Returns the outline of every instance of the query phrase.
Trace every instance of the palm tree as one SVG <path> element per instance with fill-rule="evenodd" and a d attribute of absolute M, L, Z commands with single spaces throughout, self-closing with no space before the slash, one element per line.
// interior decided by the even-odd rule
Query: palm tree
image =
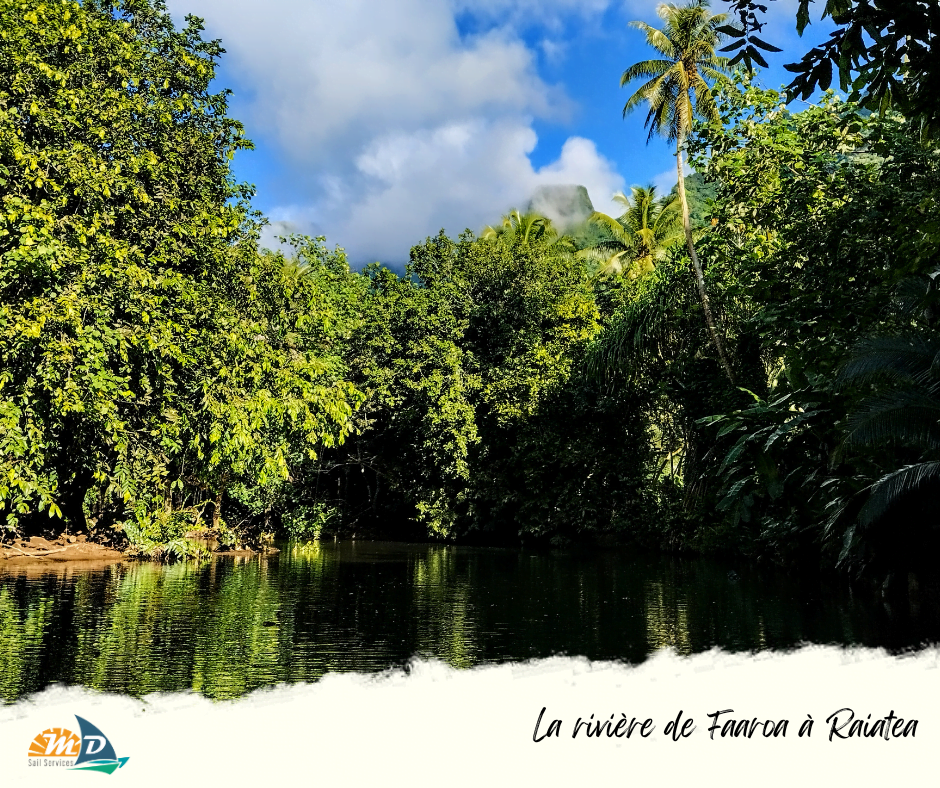
<path fill-rule="evenodd" d="M 715 323 L 706 289 L 702 268 L 694 247 L 683 175 L 683 148 L 696 116 L 709 121 L 717 121 L 720 117 L 708 83 L 720 80 L 728 67 L 727 59 L 715 55 L 715 48 L 722 36 L 718 29 L 726 22 L 726 14 L 710 14 L 706 0 L 698 0 L 689 5 L 659 4 L 656 12 L 665 24 L 661 30 L 640 21 L 631 22 L 631 26 L 644 31 L 648 44 L 663 55 L 663 59 L 646 60 L 635 64 L 626 70 L 621 77 L 621 87 L 639 78 L 649 78 L 626 102 L 623 112 L 624 116 L 646 101 L 650 108 L 645 122 L 649 129 L 648 141 L 657 133 L 676 143 L 679 199 L 681 206 L 683 228 L 708 329 L 727 377 L 733 383 L 733 373 Z"/>
<path fill-rule="evenodd" d="M 613 194 L 613 200 L 624 207 L 624 212 L 616 219 L 597 211 L 588 218 L 589 222 L 602 230 L 607 237 L 579 253 L 581 257 L 596 260 L 601 264 L 597 274 L 601 276 L 621 273 L 626 269 L 631 279 L 653 271 L 656 264 L 680 238 L 678 205 L 675 197 L 657 198 L 655 186 L 644 187 L 632 187 L 630 198 L 621 192 Z"/>
<path fill-rule="evenodd" d="M 563 255 L 573 255 L 576 248 L 570 235 L 560 233 L 549 218 L 533 212 L 523 213 L 515 209 L 504 216 L 499 226 L 485 226 L 480 235 L 481 239 L 490 240 L 502 238 L 528 247 L 531 243 L 543 242 Z"/>
<path fill-rule="evenodd" d="M 558 238 L 558 233 L 550 219 L 535 213 L 522 213 L 515 208 L 502 218 L 502 222 L 498 227 L 486 226 L 482 232 L 480 237 L 484 239 L 493 239 L 497 237 L 512 237 L 519 240 L 523 245 L 528 245 L 530 240 L 553 239 Z"/>

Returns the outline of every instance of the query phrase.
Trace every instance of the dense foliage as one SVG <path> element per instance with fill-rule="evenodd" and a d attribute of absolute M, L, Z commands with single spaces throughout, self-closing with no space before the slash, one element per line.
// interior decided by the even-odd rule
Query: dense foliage
<path fill-rule="evenodd" d="M 716 188 L 710 223 L 698 239 L 722 322 L 734 350 L 738 391 L 721 390 L 702 368 L 705 337 L 689 343 L 691 327 L 674 328 L 691 307 L 690 298 L 665 274 L 653 278 L 643 299 L 620 313 L 597 347 L 601 370 L 629 369 L 632 379 L 673 379 L 667 395 L 668 422 L 684 422 L 685 488 L 704 511 L 686 537 L 696 545 L 716 526 L 723 545 L 786 561 L 820 555 L 833 562 L 859 566 L 929 562 L 927 546 L 936 544 L 937 517 L 927 505 L 936 478 L 934 436 L 937 420 L 932 379 L 933 279 L 937 269 L 938 230 L 932 218 L 940 188 L 935 150 L 919 140 L 912 123 L 896 113 L 878 117 L 829 95 L 819 106 L 791 113 L 776 92 L 757 90 L 740 81 L 719 96 L 722 123 L 699 126 L 691 145 L 698 169 Z M 691 400 L 683 391 L 693 385 L 697 395 Z"/>
<path fill-rule="evenodd" d="M 925 276 L 937 271 L 938 231 L 931 219 L 940 186 L 935 150 L 919 141 L 914 123 L 896 114 L 874 115 L 829 96 L 819 106 L 794 114 L 781 107 L 778 94 L 749 90 L 726 94 L 724 126 L 702 129 L 698 142 L 707 174 L 718 183 L 714 230 L 709 236 L 710 258 L 727 269 L 732 284 L 728 295 L 743 303 L 739 330 L 756 345 L 767 380 L 750 409 L 737 412 L 723 427 L 736 444 L 724 461 L 725 506 L 737 516 L 753 506 L 763 534 L 784 552 L 806 534 L 833 548 L 842 561 L 868 561 L 904 542 L 913 559 L 916 545 L 934 527 L 936 515 L 882 518 L 880 532 L 857 529 L 851 501 L 864 499 L 879 478 L 894 468 L 909 449 L 874 445 L 904 440 L 899 427 L 909 415 L 897 410 L 899 423 L 861 450 L 859 441 L 846 440 L 846 420 L 855 420 L 877 381 L 852 372 L 872 337 L 931 331 L 922 309 L 898 308 L 899 288 L 927 290 Z"/>
<path fill-rule="evenodd" d="M 357 394 L 342 378 L 337 359 L 310 344 L 296 348 L 283 308 L 291 293 L 265 290 L 278 261 L 257 254 L 252 223 L 242 201 L 248 194 L 230 179 L 229 159 L 244 143 L 241 126 L 226 116 L 225 94 L 209 93 L 219 44 L 201 41 L 196 19 L 178 33 L 165 13 L 146 4 L 0 2 L 0 359 L 0 503 L 8 528 L 35 528 L 37 516 L 60 516 L 73 528 L 85 528 L 86 517 L 122 522 L 138 544 L 167 543 L 219 507 L 219 497 L 233 480 L 287 476 L 286 454 L 291 446 L 310 452 L 343 436 Z M 311 293 L 293 319 L 329 331 L 330 315 Z"/>
<path fill-rule="evenodd" d="M 795 76 L 788 88 L 791 94 L 807 99 L 818 89 L 828 90 L 836 76 L 842 90 L 850 93 L 849 98 L 869 109 L 882 110 L 892 106 L 918 121 L 920 128 L 936 132 L 940 114 L 940 70 L 935 49 L 935 39 L 940 29 L 940 5 L 929 0 L 826 0 L 820 4 L 821 19 L 831 18 L 835 28 L 824 43 L 809 50 L 800 61 L 786 66 Z M 737 18 L 738 24 L 725 29 L 734 40 L 727 50 L 736 52 L 731 61 L 746 63 L 750 71 L 754 64 L 767 65 L 759 50 L 778 52 L 782 50 L 756 36 L 764 26 L 760 15 L 767 12 L 767 6 L 750 0 L 724 0 Z M 811 21 L 810 0 L 799 0 L 796 13 L 796 27 L 801 36 Z"/>
<path fill-rule="evenodd" d="M 584 266 L 543 218 L 533 226 L 522 214 L 499 231 L 478 239 L 468 232 L 456 241 L 441 235 L 415 247 L 404 278 L 378 266 L 365 269 L 360 326 L 348 347 L 347 363 L 366 400 L 358 415 L 356 434 L 308 468 L 303 494 L 307 507 L 328 506 L 335 512 L 335 526 L 374 533 L 414 533 L 414 520 L 440 536 L 482 535 L 499 540 L 529 534 L 563 538 L 613 529 L 617 524 L 642 519 L 647 498 L 641 488 L 646 441 L 632 391 L 607 392 L 585 379 L 581 367 L 588 341 L 598 333 L 602 317 Z"/>
<path fill-rule="evenodd" d="M 693 91 L 638 89 L 629 106 L 650 103 L 651 130 L 663 129 L 697 170 L 666 198 L 635 186 L 619 218 L 598 214 L 564 235 L 545 216 L 514 211 L 478 234 L 438 235 L 415 246 L 403 276 L 375 263 L 358 272 L 323 239 L 289 238 L 281 251 L 260 250 L 249 190 L 233 181 L 229 159 L 248 144 L 210 84 L 221 48 L 201 39 L 198 19 L 177 32 L 162 7 L 147 0 L 23 3 L 0 0 L 0 508 L 5 536 L 58 527 L 124 535 L 142 552 L 185 555 L 197 550 L 185 535 L 212 531 L 223 544 L 247 543 L 271 532 L 299 538 L 344 534 L 487 541 L 626 541 L 660 547 L 733 552 L 775 561 L 891 572 L 929 568 L 940 542 L 935 498 L 940 482 L 937 318 L 940 163 L 913 96 L 909 114 L 873 113 L 828 91 L 816 105 L 792 112 L 778 93 L 755 89 L 742 74 L 718 80 L 727 63 L 714 53 L 722 21 L 697 4 L 661 12 L 670 40 L 643 27 L 668 60 L 642 63 L 626 74 L 692 85 Z M 681 75 L 700 66 L 715 85 Z"/>

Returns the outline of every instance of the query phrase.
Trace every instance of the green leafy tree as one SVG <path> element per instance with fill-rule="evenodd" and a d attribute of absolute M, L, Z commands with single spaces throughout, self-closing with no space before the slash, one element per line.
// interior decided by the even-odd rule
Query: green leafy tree
<path fill-rule="evenodd" d="M 799 62 L 785 66 L 796 75 L 788 88 L 788 96 L 808 98 L 818 89 L 829 90 L 836 72 L 842 90 L 850 94 L 849 99 L 877 112 L 892 106 L 917 121 L 921 129 L 934 134 L 940 121 L 940 71 L 935 54 L 935 40 L 940 30 L 940 5 L 919 0 L 893 0 L 889 3 L 866 0 L 826 0 L 820 17 L 830 17 L 836 27 L 827 41 L 807 52 Z M 736 39 L 734 44 L 750 69 L 752 59 L 762 66 L 767 65 L 756 48 L 774 52 L 782 51 L 757 37 L 764 24 L 758 15 L 768 7 L 745 0 L 725 0 L 740 19 L 740 27 L 725 30 Z M 810 0 L 800 0 L 796 15 L 797 29 L 801 36 L 810 22 Z"/>
<path fill-rule="evenodd" d="M 290 252 L 266 252 L 259 256 L 267 272 L 258 278 L 258 309 L 268 325 L 264 336 L 259 338 L 271 349 L 292 359 L 329 364 L 320 374 L 323 382 L 331 378 L 335 385 L 352 374 L 349 348 L 365 320 L 362 305 L 367 293 L 367 278 L 351 271 L 343 249 L 328 250 L 323 238 L 293 236 L 284 239 Z M 271 533 L 280 525 L 290 525 L 290 533 L 317 532 L 339 514 L 334 501 L 322 501 L 310 496 L 310 487 L 316 489 L 320 453 L 341 451 L 341 442 L 327 434 L 314 454 L 302 440 L 291 440 L 285 446 L 286 474 L 270 476 L 263 480 L 251 477 L 238 480 L 228 491 L 227 509 L 244 530 Z M 355 431 L 362 415 L 355 412 L 347 422 L 347 432 Z M 351 388 L 349 402 L 357 403 L 367 396 Z M 321 389 L 319 407 L 325 406 Z"/>
<path fill-rule="evenodd" d="M 707 329 L 700 317 L 697 287 L 688 275 L 688 261 L 679 244 L 675 246 L 650 274 L 638 280 L 629 298 L 613 315 L 587 351 L 586 366 L 587 376 L 602 382 L 606 391 L 634 397 L 636 411 L 642 415 L 648 437 L 646 478 L 650 496 L 658 502 L 656 519 L 660 545 L 689 548 L 730 547 L 732 542 L 715 537 L 710 509 L 714 509 L 713 488 L 701 483 L 706 453 L 715 440 L 698 421 L 712 412 L 719 402 L 724 407 L 739 400 L 736 391 L 729 392 L 723 372 L 700 352 L 703 344 L 708 342 Z M 727 285 L 715 277 L 720 267 L 714 266 L 708 271 L 712 285 Z"/>
<path fill-rule="evenodd" d="M 347 345 L 345 357 L 352 379 L 367 399 L 354 418 L 354 433 L 345 444 L 322 453 L 314 474 L 307 477 L 305 494 L 343 510 L 343 517 L 330 524 L 331 529 L 452 537 L 485 530 L 492 539 L 517 538 L 520 533 L 551 536 L 578 520 L 569 504 L 564 518 L 556 513 L 549 522 L 538 523 L 540 489 L 515 487 L 516 473 L 546 473 L 558 482 L 564 459 L 555 455 L 562 440 L 570 447 L 584 424 L 562 419 L 562 400 L 588 414 L 593 407 L 590 393 L 570 390 L 585 344 L 598 330 L 598 311 L 583 264 L 542 217 L 513 212 L 501 227 L 479 238 L 468 232 L 456 240 L 442 234 L 414 247 L 404 278 L 378 265 L 367 268 L 361 276 L 368 286 L 362 296 L 362 320 Z M 426 530 L 414 534 L 408 523 L 418 521 Z M 576 487 L 592 474 L 569 479 Z M 532 467 L 515 468 L 527 456 Z M 606 453 L 594 450 L 593 454 L 609 463 Z"/>
<path fill-rule="evenodd" d="M 812 556 L 821 547 L 826 561 L 837 562 L 862 505 L 880 479 L 931 457 L 899 444 L 862 442 L 842 448 L 845 434 L 869 408 L 870 384 L 859 377 L 853 385 L 836 385 L 837 375 L 866 337 L 902 336 L 911 328 L 912 316 L 892 306 L 897 282 L 934 271 L 940 235 L 933 213 L 940 189 L 936 158 L 916 132 L 916 124 L 892 112 L 879 116 L 827 94 L 818 105 L 799 112 L 788 112 L 780 94 L 748 87 L 746 81 L 737 88 L 724 90 L 718 101 L 724 125 L 700 126 L 690 145 L 696 165 L 718 189 L 713 206 L 714 227 L 701 240 L 715 269 L 726 272 L 721 303 L 734 308 L 739 345 L 754 348 L 747 385 L 754 401 L 741 408 L 715 407 L 714 450 L 705 475 L 719 489 L 723 511 L 753 539 L 755 548 L 791 561 L 795 555 Z M 852 502 L 842 518 L 830 517 L 845 502 Z"/>
<path fill-rule="evenodd" d="M 238 478 L 262 482 L 288 473 L 287 456 L 299 444 L 307 451 L 342 439 L 357 397 L 329 349 L 273 341 L 285 295 L 264 294 L 277 262 L 258 254 L 255 225 L 247 208 L 248 190 L 233 182 L 228 164 L 236 151 L 247 147 L 240 124 L 226 116 L 226 93 L 210 93 L 220 44 L 201 40 L 197 18 L 177 32 L 161 4 L 137 0 L 119 3 L 73 2 L 25 4 L 4 0 L 0 4 L 0 469 L 0 502 L 8 527 L 39 528 L 47 515 L 62 517 L 70 527 L 84 528 L 86 519 L 123 522 L 140 545 L 169 541 L 202 520 L 218 521 L 223 492 Z"/>
<path fill-rule="evenodd" d="M 716 193 L 716 185 L 712 183 L 707 183 L 701 174 L 696 172 L 686 177 L 684 185 L 689 206 L 691 224 L 694 232 L 708 229 L 711 225 L 710 203 L 714 200 Z M 678 186 L 673 186 L 667 198 L 678 199 Z"/>

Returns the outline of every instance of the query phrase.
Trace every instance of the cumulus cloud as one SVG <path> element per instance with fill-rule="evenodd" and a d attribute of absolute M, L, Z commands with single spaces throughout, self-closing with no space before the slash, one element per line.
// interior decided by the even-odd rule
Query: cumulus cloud
<path fill-rule="evenodd" d="M 536 72 L 533 54 L 519 38 L 499 29 L 462 39 L 446 0 L 342 0 L 276 0 L 263 4 L 242 0 L 173 0 L 205 18 L 211 35 L 221 37 L 228 54 L 226 62 L 251 98 L 239 106 L 251 126 L 273 136 L 295 159 L 313 162 L 329 160 L 339 149 L 346 151 L 390 127 L 401 130 L 423 128 L 449 118 L 479 113 L 528 113 L 542 117 L 562 117 L 571 104 L 562 91 L 545 84 Z"/>
<path fill-rule="evenodd" d="M 527 7 L 547 21 L 555 14 L 598 14 L 610 4 L 608 0 L 524 0 L 382 0 L 272 0 L 264 5 L 248 0 L 170 0 L 170 12 L 191 12 L 205 18 L 209 36 L 221 38 L 227 51 L 225 66 L 238 87 L 232 111 L 247 124 L 249 134 L 291 174 L 289 189 L 265 207 L 273 223 L 263 239 L 269 241 L 287 229 L 326 234 L 329 240 L 347 247 L 353 260 L 404 261 L 411 245 L 444 226 L 450 233 L 496 221 L 507 208 L 523 205 L 535 187 L 549 182 L 585 184 L 599 208 L 623 181 L 588 139 L 570 138 L 554 163 L 536 170 L 528 159 L 536 144 L 534 120 L 563 121 L 574 106 L 562 88 L 547 83 L 538 73 L 536 52 L 515 32 L 510 18 Z M 480 25 L 481 34 L 461 34 L 456 17 L 463 12 L 484 19 L 506 14 L 505 24 Z"/>
<path fill-rule="evenodd" d="M 262 239 L 270 244 L 288 223 L 307 232 L 319 232 L 328 227 L 330 240 L 339 240 L 355 261 L 381 260 L 398 264 L 405 260 L 410 246 L 443 228 L 453 235 L 467 228 L 477 231 L 513 207 L 523 209 L 538 186 L 567 183 L 585 185 L 597 209 L 610 211 L 615 209 L 609 198 L 614 192 L 623 188 L 623 180 L 611 162 L 600 155 L 592 141 L 575 137 L 566 141 L 557 160 L 536 170 L 528 157 L 536 143 L 536 135 L 526 123 L 477 120 L 411 133 L 396 133 L 375 139 L 355 160 L 360 175 L 368 177 L 371 188 L 359 196 L 279 208 L 271 214 L 280 221 Z"/>
<path fill-rule="evenodd" d="M 656 189 L 659 195 L 667 195 L 677 183 L 677 171 L 675 166 L 654 176 L 650 182 Z M 684 171 L 687 177 L 691 171 L 687 164 Z M 649 184 L 641 184 L 645 186 Z"/>

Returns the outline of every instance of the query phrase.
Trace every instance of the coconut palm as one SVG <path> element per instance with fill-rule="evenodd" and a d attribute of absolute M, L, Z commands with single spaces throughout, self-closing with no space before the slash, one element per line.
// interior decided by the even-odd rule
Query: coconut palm
<path fill-rule="evenodd" d="M 657 198 L 655 186 L 644 187 L 632 187 L 630 198 L 620 191 L 613 195 L 613 200 L 624 207 L 624 212 L 616 219 L 599 212 L 593 213 L 587 220 L 603 231 L 606 238 L 579 252 L 581 257 L 594 260 L 600 263 L 597 275 L 604 276 L 626 272 L 631 279 L 653 271 L 656 264 L 681 237 L 680 219 L 677 197 Z"/>
<path fill-rule="evenodd" d="M 564 255 L 574 254 L 575 247 L 569 235 L 560 233 L 549 218 L 533 212 L 523 213 L 515 209 L 504 216 L 499 226 L 486 226 L 479 236 L 485 240 L 503 238 L 526 246 L 538 242 L 545 243 Z"/>
<path fill-rule="evenodd" d="M 714 54 L 723 34 L 718 31 L 728 18 L 723 14 L 711 14 L 706 0 L 699 0 L 688 5 L 660 4 L 656 12 L 665 24 L 659 30 L 643 22 L 635 21 L 630 25 L 646 33 L 646 42 L 664 57 L 639 62 L 627 69 L 621 77 L 621 87 L 637 79 L 648 79 L 626 102 L 623 112 L 624 117 L 645 101 L 650 109 L 646 119 L 650 140 L 656 133 L 676 143 L 678 190 L 684 232 L 708 329 L 727 377 L 733 382 L 733 373 L 715 323 L 705 285 L 703 273 L 693 242 L 683 171 L 683 148 L 695 117 L 717 122 L 719 115 L 709 84 L 720 80 L 728 68 L 728 60 Z"/>
<path fill-rule="evenodd" d="M 496 227 L 492 226 L 485 227 L 481 234 L 481 238 L 486 239 L 509 236 L 516 238 L 523 244 L 528 244 L 530 240 L 553 239 L 557 238 L 558 234 L 550 219 L 535 213 L 522 213 L 518 210 L 514 209 L 504 216 L 500 225 Z"/>

